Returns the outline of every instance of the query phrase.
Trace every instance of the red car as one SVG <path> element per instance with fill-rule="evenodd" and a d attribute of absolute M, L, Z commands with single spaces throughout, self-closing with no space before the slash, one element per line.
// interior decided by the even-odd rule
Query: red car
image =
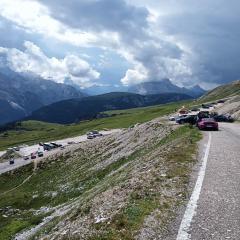
<path fill-rule="evenodd" d="M 36 154 L 35 153 L 31 153 L 31 159 L 36 159 Z"/>
<path fill-rule="evenodd" d="M 202 118 L 201 120 L 197 122 L 197 127 L 201 130 L 207 129 L 218 130 L 218 123 L 212 118 Z"/>

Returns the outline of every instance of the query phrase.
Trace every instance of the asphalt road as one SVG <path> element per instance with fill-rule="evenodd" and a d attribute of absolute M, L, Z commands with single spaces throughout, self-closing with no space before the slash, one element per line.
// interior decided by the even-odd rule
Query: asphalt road
<path fill-rule="evenodd" d="M 19 159 L 15 159 L 15 163 L 11 166 L 8 161 L 6 162 L 0 163 L 0 174 L 16 169 L 20 167 L 28 164 L 34 161 L 35 160 L 29 159 L 30 160 L 25 160 L 22 158 L 17 158 Z M 86 135 L 80 135 L 82 136 L 73 137 L 55 141 L 52 141 L 64 146 L 68 149 L 75 145 L 76 144 L 73 144 L 69 145 L 68 142 L 80 143 L 86 141 L 90 141 L 92 140 L 88 140 Z M 33 152 L 37 152 L 39 150 L 43 151 L 43 148 L 36 144 L 37 145 L 33 145 L 25 147 L 20 149 L 19 154 L 23 156 L 25 155 L 29 155 Z M 42 158 L 37 157 L 36 161 L 40 161 L 52 155 L 54 155 L 62 151 L 58 148 L 50 151 L 45 151 L 44 153 L 44 157 L 40 157 Z M 104 136 L 107 135 L 117 132 L 122 131 L 119 129 L 112 129 L 114 130 L 102 131 L 101 132 Z M 5 153 L 4 152 L 0 152 L 0 155 Z"/>
<path fill-rule="evenodd" d="M 206 139 L 211 138 L 207 155 L 205 154 L 207 158 L 206 167 L 204 170 L 204 176 L 199 196 L 197 198 L 196 205 L 196 209 L 193 209 L 193 217 L 186 216 L 186 211 L 181 223 L 189 221 L 189 224 L 185 224 L 185 228 L 188 229 L 187 234 L 178 234 L 178 240 L 221 240 L 223 239 L 240 240 L 240 124 L 220 123 L 220 131 L 203 132 Z M 190 199 L 187 209 L 193 207 L 191 200 L 192 198 L 194 202 L 194 196 Z"/>

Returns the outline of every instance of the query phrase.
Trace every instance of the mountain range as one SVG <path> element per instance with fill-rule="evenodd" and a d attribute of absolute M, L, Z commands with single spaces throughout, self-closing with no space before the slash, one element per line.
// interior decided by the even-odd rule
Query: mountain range
<path fill-rule="evenodd" d="M 32 113 L 33 111 L 46 105 L 66 99 L 79 98 L 86 96 L 83 93 L 71 86 L 64 84 L 57 83 L 49 80 L 46 80 L 31 74 L 19 74 L 5 68 L 3 69 L 0 68 L 0 124 L 2 124 L 20 119 L 25 117 Z"/>
<path fill-rule="evenodd" d="M 33 119 L 53 122 L 70 123 L 95 117 L 99 112 L 114 109 L 122 109 L 146 106 L 193 98 L 201 96 L 205 91 L 197 85 L 191 88 L 181 88 L 175 85 L 168 79 L 164 79 L 158 82 L 147 82 L 135 85 L 128 89 L 124 89 L 125 93 L 114 92 L 107 94 L 102 94 L 97 96 L 85 97 L 88 95 L 72 85 L 57 83 L 51 80 L 47 80 L 30 73 L 16 73 L 9 68 L 0 66 L 0 125 L 18 120 L 24 119 L 29 117 Z"/>
<path fill-rule="evenodd" d="M 168 79 L 163 79 L 160 81 L 149 82 L 145 82 L 138 84 L 134 85 L 127 90 L 130 92 L 135 93 L 143 95 L 155 94 L 168 93 L 179 93 L 186 94 L 195 98 L 199 97 L 205 93 L 206 91 L 203 89 L 198 85 L 196 85 L 190 88 L 180 87 L 179 87 L 175 85 Z"/>
<path fill-rule="evenodd" d="M 114 92 L 95 96 L 91 96 L 77 99 L 73 99 L 61 101 L 41 108 L 33 112 L 32 115 L 27 118 L 27 120 L 36 120 L 57 123 L 67 124 L 96 118 L 103 112 L 108 110 L 125 109 L 140 107 L 150 106 L 152 105 L 161 104 L 183 100 L 191 99 L 192 97 L 188 95 L 180 93 L 165 93 L 153 95 L 147 95 L 145 96 L 137 94 L 124 92 Z"/>

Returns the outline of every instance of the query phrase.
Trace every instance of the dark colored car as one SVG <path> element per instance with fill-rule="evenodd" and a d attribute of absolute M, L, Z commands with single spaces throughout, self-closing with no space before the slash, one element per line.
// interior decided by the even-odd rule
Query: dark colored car
<path fill-rule="evenodd" d="M 210 114 L 209 111 L 201 111 L 197 114 L 197 118 L 199 119 L 206 118 L 210 118 Z"/>
<path fill-rule="evenodd" d="M 197 123 L 197 127 L 201 130 L 207 129 L 218 130 L 218 123 L 213 119 L 215 118 L 204 118 L 200 119 Z"/>
<path fill-rule="evenodd" d="M 192 108 L 191 111 L 196 112 L 201 110 L 198 108 Z"/>
<path fill-rule="evenodd" d="M 26 154 L 23 158 L 24 160 L 28 160 L 29 158 L 28 154 L 27 156 Z"/>
<path fill-rule="evenodd" d="M 58 144 L 54 142 L 49 143 L 55 147 L 53 148 L 57 148 L 62 146 L 62 144 Z"/>
<path fill-rule="evenodd" d="M 10 165 L 14 164 L 15 160 L 14 162 L 14 159 L 11 159 L 9 162 Z"/>
<path fill-rule="evenodd" d="M 43 157 L 43 152 L 39 151 L 38 153 L 38 157 Z"/>
<path fill-rule="evenodd" d="M 205 109 L 209 109 L 211 106 L 212 105 L 206 104 L 202 104 L 202 108 Z"/>
<path fill-rule="evenodd" d="M 218 103 L 225 103 L 225 100 L 220 100 L 218 101 L 216 102 Z"/>
<path fill-rule="evenodd" d="M 53 146 L 51 144 L 45 143 L 44 142 L 43 147 L 44 151 L 49 151 L 53 149 Z"/>
<path fill-rule="evenodd" d="M 221 115 L 217 115 L 213 117 L 217 122 L 234 122 L 234 119 L 230 116 Z"/>
<path fill-rule="evenodd" d="M 197 119 L 197 116 L 195 115 L 188 115 L 186 116 L 177 118 L 176 121 L 176 123 L 182 124 L 186 123 L 195 124 Z"/>

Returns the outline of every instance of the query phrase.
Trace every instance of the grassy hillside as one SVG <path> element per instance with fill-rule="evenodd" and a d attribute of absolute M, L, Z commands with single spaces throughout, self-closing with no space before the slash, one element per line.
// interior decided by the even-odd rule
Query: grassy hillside
<path fill-rule="evenodd" d="M 122 92 L 114 92 L 95 96 L 86 97 L 81 99 L 74 99 L 61 101 L 41 108 L 33 112 L 32 115 L 27 118 L 29 120 L 35 120 L 63 124 L 68 124 L 75 123 L 80 121 L 92 119 L 96 118 L 100 113 L 108 110 L 125 109 L 150 106 L 162 104 L 184 100 L 192 99 L 193 98 L 185 94 L 175 93 L 167 93 L 163 94 L 151 95 L 144 96 L 137 94 Z"/>
<path fill-rule="evenodd" d="M 142 108 L 137 108 L 125 110 L 108 112 L 111 116 L 111 117 L 81 122 L 77 124 L 65 125 L 48 123 L 36 121 L 25 121 L 20 123 L 14 127 L 14 129 L 6 131 L 0 133 L 0 151 L 10 147 L 25 143 L 26 144 L 37 143 L 41 141 L 46 141 L 55 140 L 77 135 L 84 134 L 88 131 L 94 129 L 100 130 L 106 128 L 112 129 L 117 128 L 126 128 L 134 124 L 138 123 L 142 123 L 148 121 L 157 117 L 165 115 L 173 112 L 182 105 L 190 104 L 190 102 L 177 102 L 179 103 L 174 103 Z"/>
<path fill-rule="evenodd" d="M 35 233 L 35 239 L 40 239 L 40 235 L 53 239 L 79 239 L 88 240 L 107 239 L 112 240 L 121 239 L 136 240 L 136 235 L 151 227 L 151 233 L 155 232 L 157 238 L 165 239 L 159 235 L 164 233 L 165 226 L 174 215 L 177 207 L 185 201 L 188 195 L 187 190 L 187 185 L 192 166 L 194 162 L 193 156 L 196 149 L 196 143 L 200 137 L 200 133 L 196 129 L 185 126 L 174 130 L 170 126 L 153 121 L 117 135 L 82 143 L 75 149 L 65 151 L 57 156 L 39 164 L 37 169 L 32 176 L 33 166 L 30 164 L 10 173 L 6 173 L 0 176 L 0 239 L 12 239 L 14 235 L 22 230 L 38 225 L 47 216 L 52 216 L 51 220 L 39 231 Z M 100 216 L 108 219 L 99 221 L 95 220 Z M 71 229 L 70 235 L 65 235 L 66 229 Z M 31 179 L 23 184 L 21 183 L 31 175 Z M 147 235 L 142 239 L 151 239 Z M 55 228 L 56 224 L 63 223 Z M 153 221 L 156 225 L 151 224 Z"/>
<path fill-rule="evenodd" d="M 240 95 L 240 80 L 239 80 L 232 82 L 232 83 L 220 86 L 210 91 L 201 97 L 199 100 L 202 102 L 212 101 L 220 99 L 229 97 L 235 95 Z"/>

